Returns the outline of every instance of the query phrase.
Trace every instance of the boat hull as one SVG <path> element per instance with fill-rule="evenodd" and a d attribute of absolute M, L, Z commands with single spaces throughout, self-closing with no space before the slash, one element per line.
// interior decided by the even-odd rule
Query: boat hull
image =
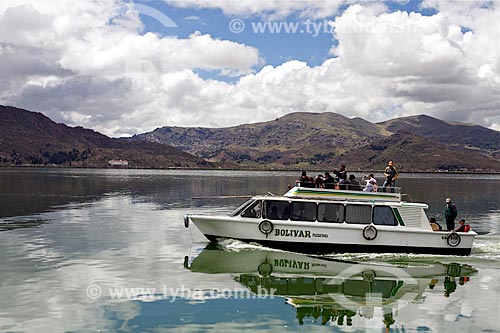
<path fill-rule="evenodd" d="M 263 240 L 247 239 L 237 238 L 238 240 L 249 243 L 254 242 L 267 247 L 300 253 L 313 254 L 346 253 L 405 253 L 426 254 L 447 255 L 468 256 L 471 252 L 471 248 L 449 248 L 427 247 L 406 246 L 386 245 L 371 245 L 349 244 L 310 243 L 304 242 L 299 243 L 294 242 Z M 215 235 L 203 234 L 211 242 L 224 237 L 219 237 Z"/>
<path fill-rule="evenodd" d="M 321 254 L 330 253 L 409 253 L 455 255 L 470 255 L 475 233 L 454 233 L 453 237 L 458 238 L 458 244 L 449 240 L 451 234 L 447 232 L 437 232 L 399 226 L 377 226 L 361 224 L 306 222 L 274 221 L 255 219 L 247 219 L 239 217 L 189 216 L 189 218 L 210 241 L 219 238 L 230 238 L 248 242 L 256 242 L 265 246 L 301 253 Z M 370 227 L 375 230 L 375 238 L 372 233 L 367 237 L 365 228 Z M 271 224 L 271 230 L 263 229 L 261 225 L 265 221 Z"/>
<path fill-rule="evenodd" d="M 297 253 L 268 250 L 256 250 L 226 251 L 216 246 L 209 245 L 202 252 L 197 255 L 187 267 L 192 271 L 211 274 L 257 274 L 263 276 L 271 275 L 293 277 L 331 277 L 343 275 L 347 272 L 354 275 L 369 271 L 375 271 L 377 277 L 389 277 L 402 276 L 401 271 L 407 276 L 414 278 L 431 278 L 441 276 L 450 276 L 457 277 L 474 275 L 478 272 L 470 266 L 455 263 L 429 262 L 428 260 L 421 262 L 411 262 L 411 264 L 403 264 L 399 266 L 382 262 L 378 263 L 363 263 L 341 260 L 320 256 L 314 256 Z"/>

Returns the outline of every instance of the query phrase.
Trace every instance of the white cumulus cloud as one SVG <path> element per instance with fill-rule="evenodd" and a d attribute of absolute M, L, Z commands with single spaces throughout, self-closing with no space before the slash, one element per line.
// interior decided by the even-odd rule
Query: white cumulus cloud
<path fill-rule="evenodd" d="M 255 15 L 264 16 L 270 18 L 282 18 L 292 14 L 298 14 L 302 17 L 317 18 L 323 18 L 331 16 L 337 13 L 341 5 L 352 2 L 352 0 L 331 0 L 327 1 L 309 0 L 242 0 L 238 1 L 222 0 L 164 0 L 167 4 L 183 8 L 200 8 L 221 9 L 227 15 L 233 15 L 245 17 Z"/>
<path fill-rule="evenodd" d="M 261 55 L 256 47 L 196 32 L 185 38 L 144 33 L 138 10 L 131 3 L 122 1 L 91 1 L 8 0 L 0 2 L 0 102 L 42 112 L 58 121 L 89 127 L 113 136 L 128 135 L 148 131 L 161 126 L 226 126 L 269 120 L 294 111 L 337 112 L 350 117 L 359 116 L 372 121 L 380 121 L 395 117 L 425 113 L 442 119 L 472 122 L 500 130 L 498 42 L 499 24 L 497 4 L 462 6 L 461 10 L 432 1 L 423 2 L 425 6 L 437 9 L 438 13 L 430 16 L 400 11 L 391 12 L 377 3 L 351 5 L 332 21 L 336 42 L 331 49 L 331 58 L 313 68 L 306 63 L 292 60 L 277 66 L 265 66 L 256 73 L 254 68 L 262 64 Z M 219 6 L 233 6 L 231 13 L 271 13 L 278 2 L 221 1 Z M 281 15 L 297 12 L 318 12 L 318 6 L 327 6 L 322 2 L 297 2 L 283 6 Z M 200 70 L 240 77 L 235 83 L 203 78 L 196 73 Z M 201 7 L 201 3 L 191 0 L 181 6 Z"/>

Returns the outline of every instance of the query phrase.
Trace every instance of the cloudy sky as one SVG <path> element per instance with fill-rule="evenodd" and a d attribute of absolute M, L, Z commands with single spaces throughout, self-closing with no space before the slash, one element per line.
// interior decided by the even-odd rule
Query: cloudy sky
<path fill-rule="evenodd" d="M 500 80 L 499 69 L 500 14 L 498 1 L 366 1 L 344 0 L 319 1 L 247 0 L 162 0 L 149 1 L 102 0 L 0 0 L 0 103 L 42 112 L 56 121 L 91 128 L 112 136 L 132 135 L 163 126 L 198 126 L 217 127 L 269 120 L 297 111 L 329 112 L 376 121 L 424 113 L 444 120 L 469 122 L 500 130 Z"/>

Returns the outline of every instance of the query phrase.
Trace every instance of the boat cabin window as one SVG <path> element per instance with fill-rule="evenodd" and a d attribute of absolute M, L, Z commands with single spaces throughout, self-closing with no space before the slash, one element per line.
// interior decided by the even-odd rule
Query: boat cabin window
<path fill-rule="evenodd" d="M 241 214 L 242 217 L 259 218 L 261 217 L 261 202 L 262 201 L 258 200 L 256 201 L 245 209 L 243 211 Z"/>
<path fill-rule="evenodd" d="M 311 222 L 316 220 L 316 204 L 313 202 L 307 202 L 293 201 L 291 205 L 292 209 L 291 220 L 300 221 L 311 221 Z"/>
<path fill-rule="evenodd" d="M 235 216 L 239 215 L 242 211 L 254 201 L 253 199 L 250 199 L 244 203 L 234 210 L 230 215 L 231 216 Z"/>
<path fill-rule="evenodd" d="M 347 223 L 358 224 L 370 224 L 371 222 L 371 213 L 372 207 L 369 205 L 347 205 L 346 208 L 345 219 Z"/>
<path fill-rule="evenodd" d="M 288 201 L 266 200 L 264 203 L 265 218 L 276 220 L 287 220 L 289 219 L 290 211 L 290 206 Z"/>
<path fill-rule="evenodd" d="M 326 222 L 343 223 L 344 219 L 344 204 L 321 203 L 318 206 L 318 221 L 322 222 Z"/>
<path fill-rule="evenodd" d="M 390 225 L 394 226 L 399 224 L 398 223 L 396 218 L 394 215 L 392 208 L 387 206 L 375 206 L 373 210 L 373 224 L 378 225 Z"/>

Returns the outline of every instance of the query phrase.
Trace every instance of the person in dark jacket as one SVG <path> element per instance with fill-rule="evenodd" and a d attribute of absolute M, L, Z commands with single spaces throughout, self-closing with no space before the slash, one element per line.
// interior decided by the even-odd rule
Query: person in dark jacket
<path fill-rule="evenodd" d="M 446 198 L 445 214 L 444 212 L 446 222 L 447 230 L 451 231 L 455 230 L 455 220 L 458 214 L 456 206 L 452 203 L 451 198 Z"/>
<path fill-rule="evenodd" d="M 361 185 L 356 179 L 355 175 L 353 174 L 352 173 L 349 177 L 349 182 L 348 189 L 351 190 L 360 191 L 362 190 L 362 186 Z"/>
<path fill-rule="evenodd" d="M 348 179 L 347 171 L 346 170 L 346 166 L 343 164 L 341 164 L 340 169 L 337 174 L 337 176 L 339 179 L 339 186 L 341 190 L 347 190 L 349 182 Z"/>
<path fill-rule="evenodd" d="M 298 181 L 299 181 L 301 187 L 306 187 L 311 188 L 315 186 L 314 181 L 314 179 L 312 179 L 308 176 L 307 175 L 306 171 L 302 171 L 301 176 Z"/>
<path fill-rule="evenodd" d="M 335 178 L 332 177 L 329 172 L 325 172 L 325 176 L 323 180 L 324 188 L 327 189 L 335 189 L 335 187 L 337 183 L 335 179 Z"/>
<path fill-rule="evenodd" d="M 383 192 L 386 192 L 386 187 L 391 187 L 391 192 L 394 192 L 395 181 L 398 176 L 398 173 L 394 165 L 392 160 L 388 162 L 388 166 L 386 168 L 384 172 L 384 174 L 386 178 L 385 182 L 383 184 Z"/>

